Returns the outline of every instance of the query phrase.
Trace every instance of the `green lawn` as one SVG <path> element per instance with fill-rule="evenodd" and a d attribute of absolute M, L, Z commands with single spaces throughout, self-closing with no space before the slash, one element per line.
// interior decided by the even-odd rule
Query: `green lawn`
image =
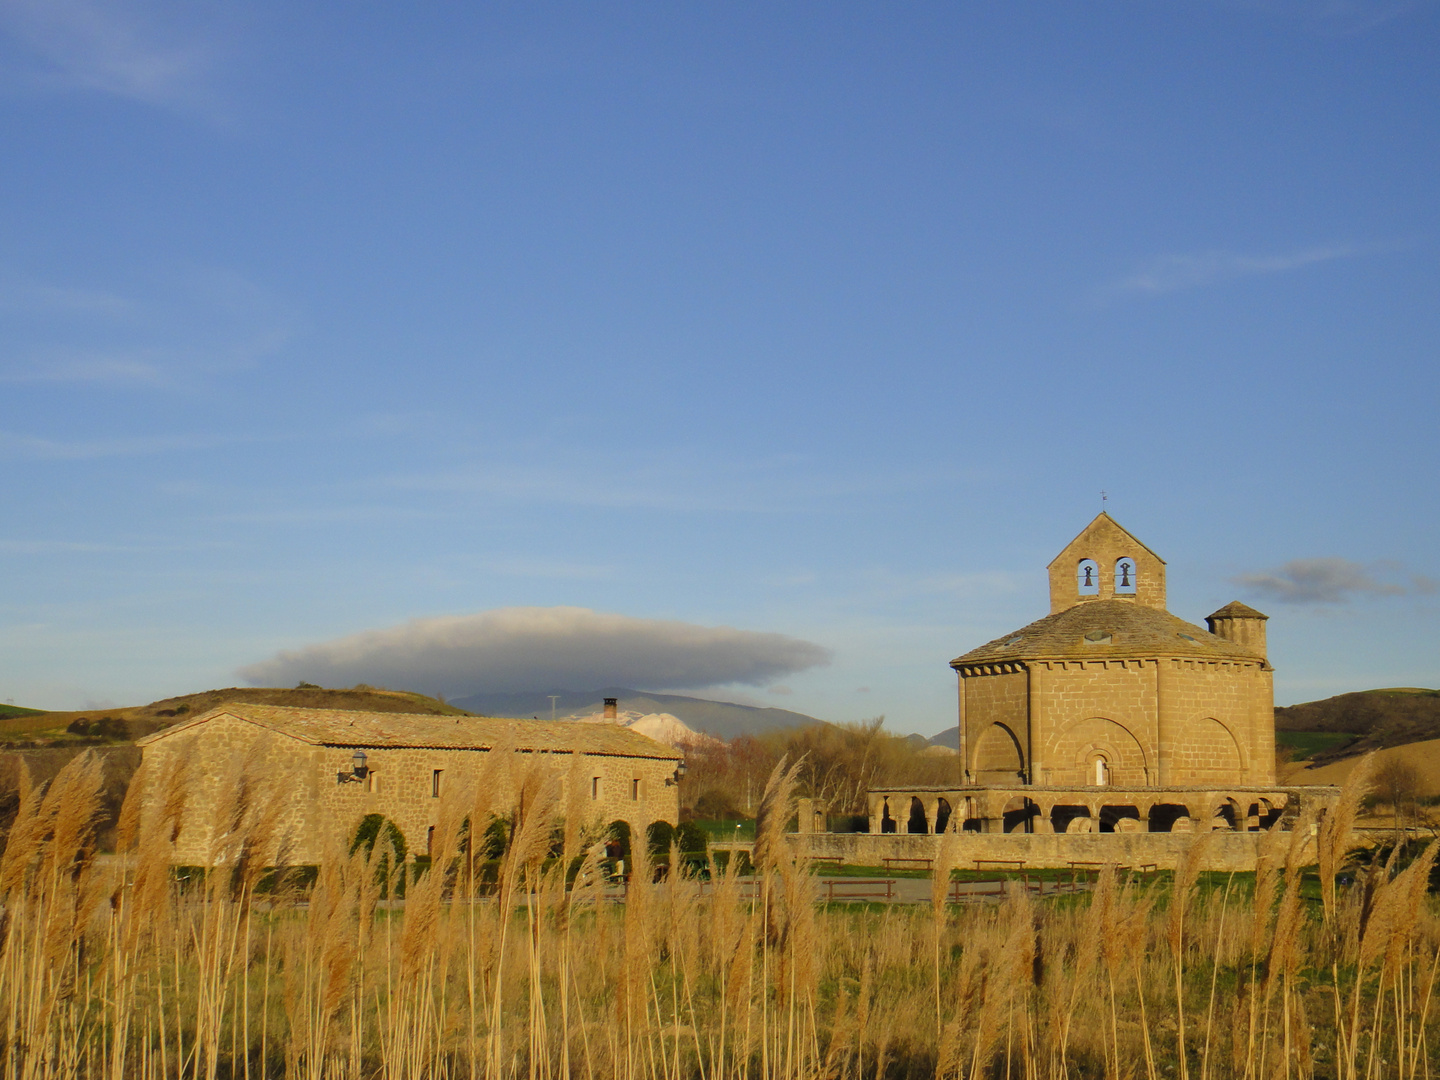
<path fill-rule="evenodd" d="M 11 718 L 42 715 L 44 711 L 6 704 L 0 704 L 0 718 Z"/>
<path fill-rule="evenodd" d="M 1348 733 L 1276 731 L 1277 745 L 1293 749 L 1298 760 L 1308 759 L 1321 752 L 1347 744 L 1359 737 Z"/>
<path fill-rule="evenodd" d="M 704 831 L 711 842 L 720 841 L 736 841 L 749 842 L 754 840 L 755 832 L 755 822 L 751 820 L 734 821 L 714 820 L 697 820 L 692 823 Z"/>

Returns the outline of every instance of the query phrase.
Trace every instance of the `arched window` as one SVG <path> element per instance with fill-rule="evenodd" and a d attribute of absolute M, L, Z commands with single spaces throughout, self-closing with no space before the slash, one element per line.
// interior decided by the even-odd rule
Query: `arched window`
<path fill-rule="evenodd" d="M 1102 755 L 1097 755 L 1093 762 L 1093 785 L 1098 786 L 1108 786 L 1110 781 L 1110 771 L 1107 759 Z"/>
<path fill-rule="evenodd" d="M 1114 591 L 1116 595 L 1135 595 L 1136 591 L 1137 574 L 1135 560 L 1129 557 L 1123 557 L 1117 560 L 1114 570 Z"/>
<path fill-rule="evenodd" d="M 1098 595 L 1100 586 L 1100 570 L 1098 565 L 1093 559 L 1081 559 L 1077 566 L 1077 591 L 1082 596 L 1091 596 Z"/>

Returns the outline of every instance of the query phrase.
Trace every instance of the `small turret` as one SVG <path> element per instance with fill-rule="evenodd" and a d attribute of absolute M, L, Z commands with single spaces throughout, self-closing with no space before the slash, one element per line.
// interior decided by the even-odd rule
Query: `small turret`
<path fill-rule="evenodd" d="M 1267 653 L 1266 628 L 1267 616 L 1238 601 L 1233 601 L 1205 618 L 1211 633 L 1248 649 L 1260 657 L 1265 657 Z"/>

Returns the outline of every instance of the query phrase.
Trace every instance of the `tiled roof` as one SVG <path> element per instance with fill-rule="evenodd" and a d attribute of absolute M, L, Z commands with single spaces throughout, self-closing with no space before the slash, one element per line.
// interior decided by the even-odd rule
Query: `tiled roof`
<path fill-rule="evenodd" d="M 1212 614 L 1209 618 L 1247 618 L 1267 620 L 1269 617 L 1249 606 L 1239 601 L 1232 601 Z"/>
<path fill-rule="evenodd" d="M 952 665 L 1046 658 L 1092 659 L 1164 656 L 1264 660 L 1259 654 L 1163 611 L 1126 600 L 1099 600 L 1083 602 L 1041 619 L 979 647 L 952 661 Z"/>
<path fill-rule="evenodd" d="M 366 748 L 490 749 L 497 745 L 528 751 L 573 752 L 603 755 L 678 760 L 684 755 L 645 736 L 618 726 L 516 719 L 424 715 L 303 708 L 235 703 L 223 705 L 137 741 L 143 746 L 226 714 L 313 745 Z"/>

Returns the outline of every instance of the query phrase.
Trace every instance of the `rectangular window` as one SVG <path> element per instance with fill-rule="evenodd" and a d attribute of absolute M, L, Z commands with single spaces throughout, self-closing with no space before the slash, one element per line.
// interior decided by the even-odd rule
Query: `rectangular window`
<path fill-rule="evenodd" d="M 592 800 L 598 800 L 600 793 L 601 778 L 597 776 L 592 778 L 590 795 Z"/>
<path fill-rule="evenodd" d="M 426 851 L 427 855 L 434 855 L 434 849 L 435 827 L 430 825 L 427 830 L 426 841 Z"/>
<path fill-rule="evenodd" d="M 441 794 L 442 776 L 442 770 L 437 769 L 432 771 L 432 789 L 431 798 L 439 798 Z"/>
<path fill-rule="evenodd" d="M 632 801 L 638 801 L 640 797 L 640 779 L 636 778 L 631 781 L 631 797 Z"/>

